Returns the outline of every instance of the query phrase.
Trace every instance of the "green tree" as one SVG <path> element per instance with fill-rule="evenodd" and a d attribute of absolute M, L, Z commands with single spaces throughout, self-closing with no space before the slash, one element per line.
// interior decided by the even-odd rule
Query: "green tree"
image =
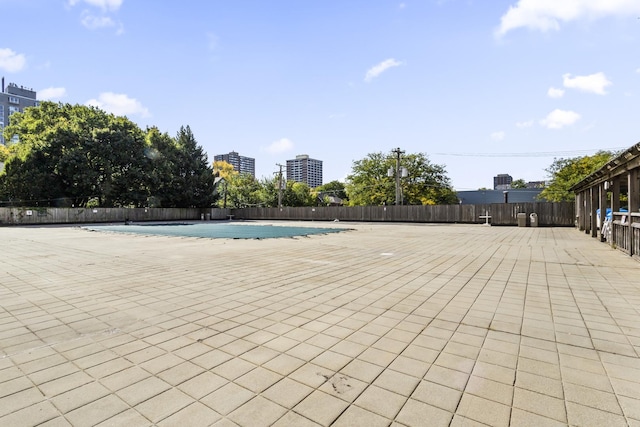
<path fill-rule="evenodd" d="M 176 147 L 177 149 L 174 175 L 177 187 L 181 189 L 181 196 L 173 203 L 177 206 L 184 207 L 208 207 L 212 205 L 215 200 L 214 191 L 214 177 L 212 168 L 209 165 L 208 159 L 201 146 L 199 146 L 189 126 L 180 128 L 176 137 Z"/>
<path fill-rule="evenodd" d="M 322 185 L 315 188 L 312 193 L 316 199 L 321 195 L 325 196 L 324 197 L 323 201 L 318 203 L 324 205 L 328 204 L 327 196 L 334 196 L 340 198 L 345 205 L 348 202 L 347 193 L 346 194 L 345 184 L 337 180 L 335 180 L 328 183 Z"/>
<path fill-rule="evenodd" d="M 541 199 L 552 202 L 569 201 L 574 201 L 575 195 L 569 189 L 587 176 L 597 170 L 610 160 L 614 154 L 608 151 L 600 151 L 591 156 L 586 156 L 563 159 L 565 158 L 556 159 L 546 170 L 551 179 L 550 184 L 544 188 L 538 197 Z"/>
<path fill-rule="evenodd" d="M 255 177 L 250 174 L 242 173 L 243 174 L 231 175 L 229 178 L 227 184 L 227 206 L 233 208 L 241 208 L 262 205 L 262 187 Z"/>
<path fill-rule="evenodd" d="M 518 179 L 513 181 L 512 180 L 511 187 L 513 189 L 523 189 L 527 188 L 526 181 L 525 183 L 524 179 Z"/>
<path fill-rule="evenodd" d="M 349 205 L 372 205 L 395 204 L 395 176 L 396 159 L 394 155 L 379 152 L 370 154 L 365 158 L 354 162 L 352 168 L 352 174 L 347 177 L 346 191 L 349 198 Z M 400 166 L 406 168 L 408 172 L 407 177 L 401 178 L 401 184 L 403 203 L 408 204 L 450 204 L 458 202 L 456 194 L 452 187 L 444 166 L 431 163 L 426 155 L 422 153 L 402 155 Z M 394 176 L 388 176 L 388 169 L 393 169 Z"/>
<path fill-rule="evenodd" d="M 90 199 L 97 198 L 100 205 L 115 206 L 142 206 L 147 200 L 146 170 L 150 165 L 144 155 L 145 142 L 143 132 L 127 118 L 114 116 L 92 107 L 44 102 L 38 107 L 27 108 L 23 113 L 13 114 L 10 125 L 4 130 L 8 141 L 14 135 L 18 136 L 18 141 L 10 146 L 10 154 L 5 169 L 0 177 L 0 191 L 2 197 L 37 205 L 41 204 L 50 205 L 66 199 L 76 206 L 85 206 Z"/>

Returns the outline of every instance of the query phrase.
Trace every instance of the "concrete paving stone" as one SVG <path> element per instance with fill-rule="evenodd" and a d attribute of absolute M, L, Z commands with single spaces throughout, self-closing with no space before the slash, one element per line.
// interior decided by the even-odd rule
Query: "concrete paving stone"
<path fill-rule="evenodd" d="M 601 375 L 606 375 L 607 373 L 604 368 L 603 364 L 598 360 L 598 361 L 570 355 L 559 353 L 559 358 L 560 362 L 561 370 L 566 366 L 567 367 L 584 371 L 586 373 L 591 373 Z"/>
<path fill-rule="evenodd" d="M 484 378 L 475 376 L 471 376 L 464 391 L 466 393 L 479 397 L 494 401 L 504 405 L 511 406 L 513 399 L 514 387 L 503 383 L 494 381 Z"/>
<path fill-rule="evenodd" d="M 434 363 L 436 365 L 463 372 L 470 374 L 474 367 L 476 362 L 475 358 L 471 359 L 464 357 L 444 352 L 439 355 Z"/>
<path fill-rule="evenodd" d="M 579 357 L 585 359 L 589 359 L 595 361 L 600 361 L 601 359 L 599 352 L 594 349 L 583 347 L 578 347 L 561 343 L 557 343 L 557 349 L 559 353 L 563 355 Z"/>
<path fill-rule="evenodd" d="M 564 383 L 564 392 L 567 401 L 576 403 L 593 408 L 613 413 L 622 414 L 621 408 L 617 398 L 613 393 L 609 393 L 591 388 L 586 387 L 569 383 Z"/>
<path fill-rule="evenodd" d="M 586 376 L 584 371 L 579 370 L 566 367 L 563 367 L 562 372 L 562 382 L 574 384 L 591 388 L 605 392 L 611 393 L 615 392 L 612 386 L 612 379 L 605 375 L 601 375 L 589 373 Z"/>
<path fill-rule="evenodd" d="M 316 357 L 320 354 L 325 350 L 324 348 L 312 345 L 305 342 L 303 342 L 290 349 L 286 353 L 287 355 L 295 357 L 304 361 L 309 361 Z M 269 350 L 277 354 L 279 354 L 273 350 Z"/>
<path fill-rule="evenodd" d="M 567 423 L 567 418 L 564 400 L 559 399 L 546 395 L 537 393 L 516 387 L 514 393 L 513 408 L 517 408 L 545 417 L 553 419 L 560 422 Z"/>
<path fill-rule="evenodd" d="M 42 358 L 36 359 L 19 365 L 22 372 L 28 375 L 37 372 L 56 366 L 67 363 L 67 359 L 59 354 L 56 353 Z"/>
<path fill-rule="evenodd" d="M 262 396 L 288 409 L 291 409 L 310 394 L 314 389 L 296 381 L 294 381 L 288 378 L 283 378 L 283 379 L 270 387 L 262 393 Z"/>
<path fill-rule="evenodd" d="M 381 366 L 364 361 L 363 360 L 355 359 L 350 362 L 340 370 L 340 373 L 359 380 L 369 383 L 373 381 L 383 370 Z"/>
<path fill-rule="evenodd" d="M 150 359 L 138 364 L 140 367 L 153 374 L 157 374 L 166 370 L 174 367 L 184 362 L 184 360 L 178 357 L 171 353 L 164 353 L 154 358 Z"/>
<path fill-rule="evenodd" d="M 371 363 L 375 364 L 382 367 L 386 367 L 398 356 L 394 353 L 385 351 L 369 347 L 358 355 L 358 359 Z M 423 348 L 418 347 L 418 351 Z"/>
<path fill-rule="evenodd" d="M 279 381 L 283 376 L 261 367 L 258 367 L 234 380 L 234 382 L 257 394 L 263 391 Z"/>
<path fill-rule="evenodd" d="M 238 339 L 225 345 L 220 347 L 220 351 L 221 350 L 234 356 L 238 356 L 251 350 L 257 347 L 259 345 L 242 339 Z"/>
<path fill-rule="evenodd" d="M 222 416 L 200 402 L 194 402 L 180 411 L 160 421 L 157 425 L 161 427 L 166 427 L 173 426 L 177 427 L 188 426 L 209 426 L 222 419 Z"/>
<path fill-rule="evenodd" d="M 524 389 L 551 396 L 560 399 L 564 399 L 563 386 L 562 381 L 555 379 L 523 371 L 518 371 L 516 377 L 515 386 Z"/>
<path fill-rule="evenodd" d="M 624 380 L 625 379 L 611 378 L 611 383 L 615 392 L 619 396 L 624 396 L 629 397 L 633 399 L 640 400 L 640 387 L 638 387 L 637 382 Z"/>
<path fill-rule="evenodd" d="M 324 352 L 316 357 L 311 361 L 312 363 L 323 367 L 332 371 L 336 372 L 340 370 L 346 366 L 352 359 L 352 358 L 329 350 Z"/>
<path fill-rule="evenodd" d="M 132 407 L 164 392 L 170 389 L 172 387 L 162 380 L 155 377 L 148 377 L 119 390 L 115 394 L 121 399 Z"/>
<path fill-rule="evenodd" d="M 95 424 L 96 427 L 104 427 L 127 426 L 139 426 L 143 427 L 152 426 L 151 422 L 137 411 L 133 409 L 127 409 L 99 423 Z"/>
<path fill-rule="evenodd" d="M 623 416 L 603 411 L 597 409 L 571 402 L 566 403 L 568 423 L 573 426 L 596 426 L 619 427 L 628 426 L 627 422 Z"/>
<path fill-rule="evenodd" d="M 422 402 L 445 410 L 454 413 L 459 403 L 462 393 L 461 391 L 447 387 L 443 385 L 428 381 L 420 381 L 420 382 L 411 395 L 411 398 Z"/>
<path fill-rule="evenodd" d="M 600 353 L 599 357 L 603 362 L 606 366 L 610 365 L 615 365 L 624 366 L 635 369 L 640 370 L 640 358 L 635 357 L 631 357 L 623 355 L 607 353 Z"/>
<path fill-rule="evenodd" d="M 464 417 L 458 414 L 455 414 L 452 419 L 448 427 L 484 427 L 488 424 L 481 423 L 476 421 L 469 418 Z"/>
<path fill-rule="evenodd" d="M 240 358 L 256 365 L 261 365 L 281 354 L 274 350 L 266 348 L 267 347 L 257 346 L 249 351 L 240 355 Z M 291 353 L 292 349 L 288 352 Z"/>
<path fill-rule="evenodd" d="M 17 376 L 9 380 L 0 383 L 0 398 L 19 392 L 25 390 L 32 388 L 34 384 L 26 377 L 22 376 Z"/>
<path fill-rule="evenodd" d="M 321 425 L 317 423 L 312 421 L 305 417 L 294 412 L 287 412 L 286 414 L 273 424 L 273 427 L 288 427 L 292 426 L 301 427 L 317 427 Z"/>
<path fill-rule="evenodd" d="M 389 426 L 390 420 L 380 416 L 372 412 L 356 406 L 349 406 L 332 425 L 335 427 L 355 427 L 364 425 L 374 427 L 378 426 L 383 427 Z"/>
<path fill-rule="evenodd" d="M 237 424 L 241 426 L 253 427 L 268 426 L 272 425 L 275 421 L 282 417 L 287 411 L 286 409 L 260 396 L 256 396 L 233 412 L 228 415 L 229 418 Z"/>
<path fill-rule="evenodd" d="M 124 402 L 113 395 L 108 395 L 91 402 L 65 414 L 65 416 L 70 423 L 75 426 L 91 426 L 113 417 L 118 414 L 125 411 L 129 408 Z"/>
<path fill-rule="evenodd" d="M 374 380 L 373 384 L 388 390 L 409 397 L 415 388 L 420 380 L 418 378 L 398 372 L 385 370 Z"/>
<path fill-rule="evenodd" d="M 436 365 L 432 365 L 424 377 L 424 379 L 433 382 L 449 387 L 462 391 L 464 390 L 468 381 L 469 375 L 465 373 Z"/>
<path fill-rule="evenodd" d="M 518 359 L 518 371 L 520 371 L 538 375 L 553 379 L 559 380 L 561 377 L 559 362 L 553 363 L 549 363 L 527 358 L 522 357 Z"/>
<path fill-rule="evenodd" d="M 72 427 L 72 424 L 69 423 L 62 415 L 59 416 L 43 423 L 39 424 L 38 423 L 38 427 Z"/>
<path fill-rule="evenodd" d="M 295 412 L 307 418 L 324 426 L 329 426 L 349 405 L 349 403 L 321 391 L 315 390 L 303 400 L 294 407 Z"/>
<path fill-rule="evenodd" d="M 367 388 L 369 384 L 341 373 L 337 373 L 327 379 L 327 381 L 317 388 L 322 391 L 332 396 L 337 397 L 350 403 L 351 403 Z"/>
<path fill-rule="evenodd" d="M 252 398 L 255 394 L 248 390 L 240 386 L 233 383 L 229 383 L 200 399 L 200 401 L 215 411 L 223 415 L 227 415 L 228 414 Z"/>
<path fill-rule="evenodd" d="M 424 426 L 425 420 L 429 420 L 429 425 L 435 427 L 444 426 L 449 426 L 454 414 L 449 412 L 413 399 L 409 399 L 396 418 L 397 421 L 407 426 Z"/>
<path fill-rule="evenodd" d="M 156 423 L 165 418 L 175 413 L 194 402 L 194 399 L 177 389 L 173 388 L 169 388 L 169 389 L 148 399 L 137 405 L 134 408 L 143 415 L 154 423 Z"/>
<path fill-rule="evenodd" d="M 305 341 L 309 344 L 324 348 L 330 348 L 340 342 L 341 340 L 338 338 L 327 335 L 323 333 L 319 333 Z M 353 341 L 356 342 L 358 341 Z"/>
<path fill-rule="evenodd" d="M 511 369 L 515 369 L 517 365 L 518 357 L 514 355 L 487 349 L 482 349 L 478 357 L 478 361 L 500 366 Z"/>
<path fill-rule="evenodd" d="M 349 341 L 343 340 L 331 347 L 331 350 L 349 357 L 354 358 L 360 355 L 364 351 L 369 347 L 367 346 Z"/>
<path fill-rule="evenodd" d="M 389 351 L 395 353 L 400 353 L 406 348 L 408 344 L 400 341 L 396 340 L 390 338 L 382 337 L 372 344 L 372 347 L 382 350 Z"/>
<path fill-rule="evenodd" d="M 39 390 L 48 398 L 50 398 L 90 383 L 94 383 L 94 378 L 81 371 L 77 371 L 67 375 L 38 385 Z"/>
<path fill-rule="evenodd" d="M 355 332 L 345 339 L 346 340 L 365 345 L 369 346 L 377 341 L 379 338 L 378 336 L 373 334 L 367 333 L 361 330 Z"/>
<path fill-rule="evenodd" d="M 640 422 L 640 400 L 623 396 L 619 396 L 618 398 L 624 414 L 627 418 L 636 420 Z"/>
<path fill-rule="evenodd" d="M 0 417 L 0 425 L 15 427 L 40 425 L 46 422 L 54 419 L 60 415 L 59 411 L 50 403 L 45 401 L 12 412 L 4 416 Z"/>
<path fill-rule="evenodd" d="M 305 360 L 285 354 L 281 354 L 277 356 L 264 363 L 263 366 L 268 369 L 281 375 L 288 375 L 292 372 L 296 370 L 305 364 Z"/>
<path fill-rule="evenodd" d="M 522 357 L 553 364 L 558 362 L 558 352 L 554 350 L 549 350 L 541 348 L 537 348 L 524 345 L 520 346 L 519 356 Z"/>
<path fill-rule="evenodd" d="M 77 386 L 64 393 L 55 396 L 49 399 L 61 412 L 65 414 L 73 410 L 111 394 L 109 390 L 99 383 L 94 381 L 80 386 Z"/>
<path fill-rule="evenodd" d="M 233 356 L 220 350 L 216 349 L 213 349 L 208 352 L 194 358 L 190 361 L 201 367 L 208 370 L 212 369 L 234 358 Z"/>
<path fill-rule="evenodd" d="M 138 365 L 141 365 L 146 362 L 162 356 L 168 354 L 165 351 L 156 347 L 147 346 L 139 350 L 125 355 L 124 357 L 131 362 Z M 154 366 L 153 364 L 149 364 L 150 367 Z"/>
<path fill-rule="evenodd" d="M 407 400 L 407 397 L 395 393 L 382 388 L 371 385 L 364 390 L 354 402 L 355 405 L 374 413 L 389 419 L 394 419 Z"/>
<path fill-rule="evenodd" d="M 567 427 L 566 423 L 557 421 L 543 416 L 522 410 L 518 408 L 513 408 L 511 414 L 510 425 L 514 426 L 529 427 Z"/>
<path fill-rule="evenodd" d="M 100 379 L 100 383 L 111 390 L 113 392 L 121 389 L 151 376 L 151 374 L 144 370 L 136 366 L 133 366 Z"/>
<path fill-rule="evenodd" d="M 457 414 L 488 425 L 508 425 L 511 411 L 511 407 L 497 402 L 473 395 L 465 392 L 462 397 L 455 414 Z"/>

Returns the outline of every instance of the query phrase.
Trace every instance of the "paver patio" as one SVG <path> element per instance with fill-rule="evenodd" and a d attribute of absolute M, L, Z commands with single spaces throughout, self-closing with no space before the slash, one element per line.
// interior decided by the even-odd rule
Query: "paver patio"
<path fill-rule="evenodd" d="M 510 426 L 640 426 L 640 263 L 572 228 L 526 228 L 467 225 L 332 223 L 326 227 L 346 227 L 351 231 L 310 237 L 260 240 L 205 239 L 100 233 L 73 227 L 32 227 L 0 228 L 4 248 L 0 273 L 0 425 L 247 426 L 454 426 L 481 425 Z M 295 223 L 318 228 L 323 223 Z"/>

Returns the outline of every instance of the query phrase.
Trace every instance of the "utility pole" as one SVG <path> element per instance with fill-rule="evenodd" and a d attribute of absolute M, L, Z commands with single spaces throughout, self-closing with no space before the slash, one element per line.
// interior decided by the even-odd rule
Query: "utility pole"
<path fill-rule="evenodd" d="M 399 148 L 397 148 L 391 151 L 396 154 L 395 182 L 395 205 L 401 205 L 400 178 L 401 171 L 400 164 L 400 155 L 406 153 Z"/>
<path fill-rule="evenodd" d="M 282 209 L 282 168 L 285 166 L 281 164 L 276 164 L 276 166 L 279 166 L 278 179 L 278 207 Z"/>

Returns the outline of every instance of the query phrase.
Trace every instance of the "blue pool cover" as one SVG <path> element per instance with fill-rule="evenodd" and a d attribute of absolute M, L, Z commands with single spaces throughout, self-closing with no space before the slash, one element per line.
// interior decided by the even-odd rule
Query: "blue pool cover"
<path fill-rule="evenodd" d="M 181 223 L 177 224 L 152 224 L 106 225 L 84 226 L 83 228 L 94 231 L 102 231 L 152 235 L 210 238 L 245 239 L 259 239 L 304 236 L 345 231 L 345 228 L 328 228 L 258 225 L 244 225 L 224 223 L 210 223 L 196 224 Z"/>

